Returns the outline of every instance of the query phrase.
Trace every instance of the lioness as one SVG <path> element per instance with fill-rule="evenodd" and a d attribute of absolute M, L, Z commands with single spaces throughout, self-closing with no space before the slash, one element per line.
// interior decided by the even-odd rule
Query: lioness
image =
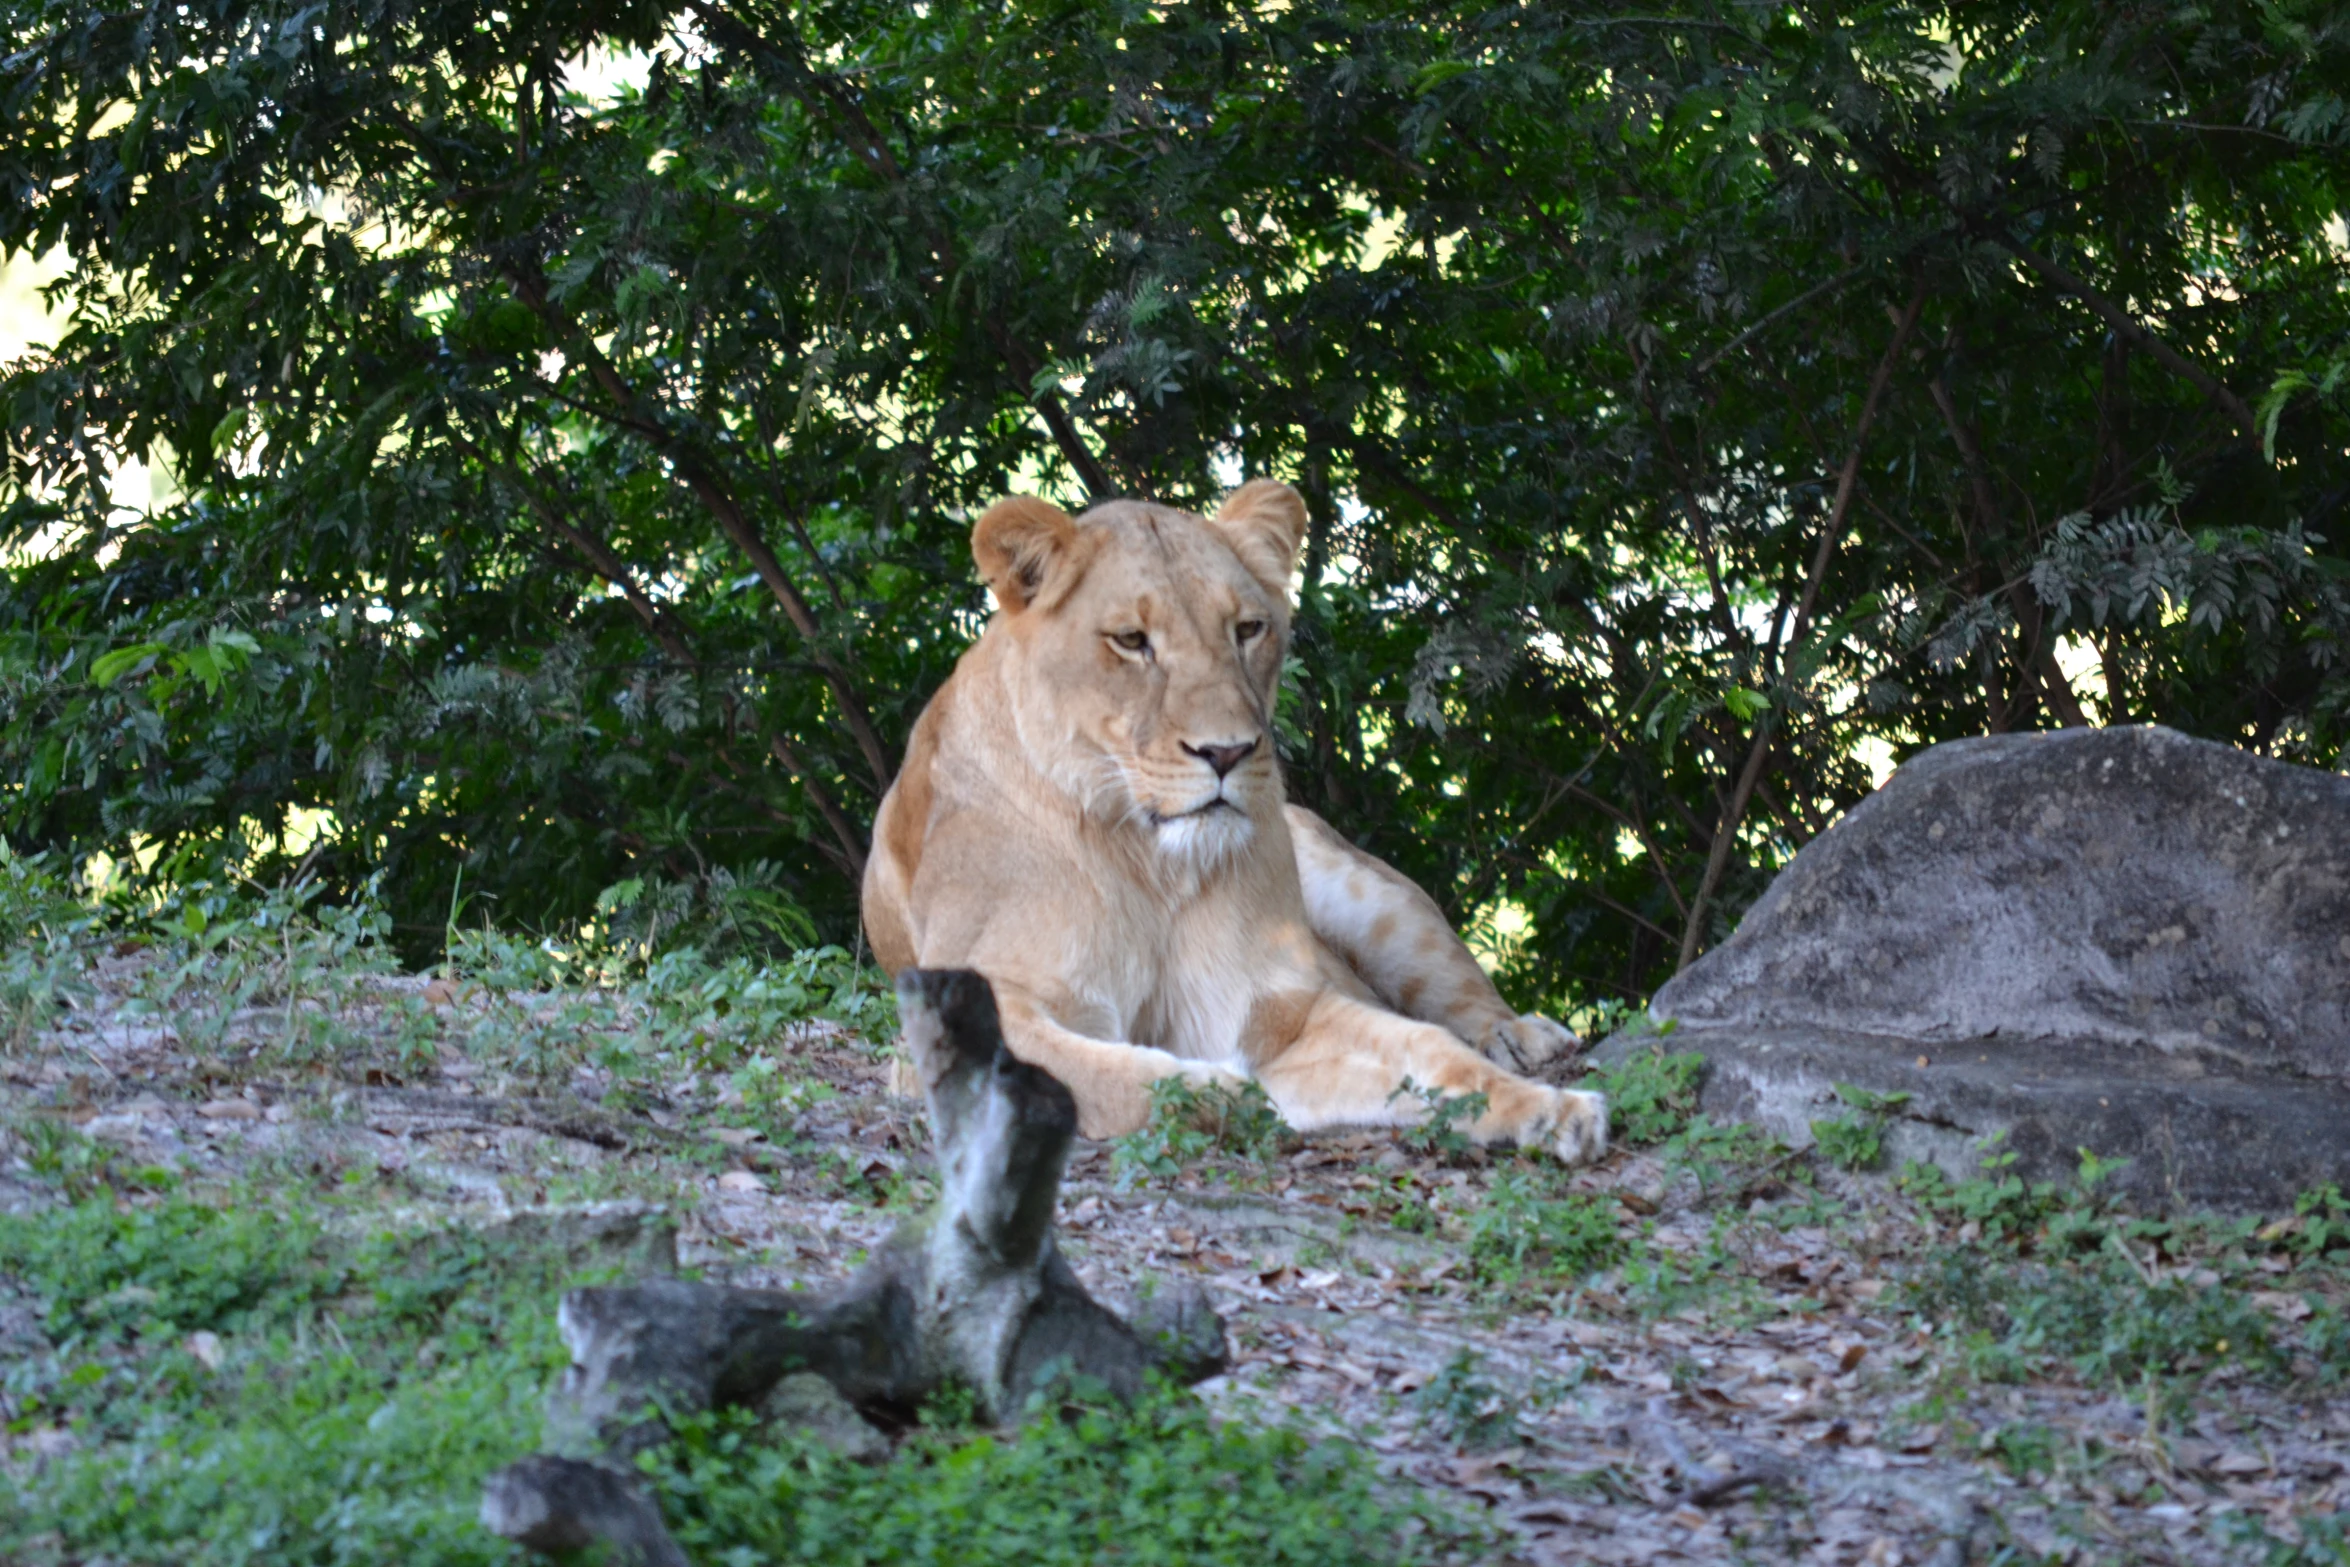
<path fill-rule="evenodd" d="M 1009 1049 L 1069 1086 L 1086 1136 L 1116 1137 L 1146 1123 L 1152 1082 L 1171 1075 L 1230 1085 L 1252 1076 L 1296 1129 L 1408 1123 L 1428 1108 L 1403 1085 L 1488 1100 L 1468 1129 L 1476 1139 L 1546 1148 L 1569 1162 L 1597 1156 L 1607 1141 L 1603 1099 L 1529 1082 L 1486 1057 L 1532 1066 L 1573 1043 L 1555 1022 L 1512 1012 L 1425 893 L 1284 797 L 1270 726 L 1289 627 L 1288 587 L 1307 517 L 1290 486 L 1260 479 L 1233 492 L 1212 519 L 1139 501 L 1108 502 L 1074 518 L 1045 500 L 1019 495 L 994 504 L 975 525 L 972 548 L 999 610 L 915 724 L 903 769 L 882 802 L 863 888 L 863 919 L 886 968 L 975 968 L 992 981 Z"/>

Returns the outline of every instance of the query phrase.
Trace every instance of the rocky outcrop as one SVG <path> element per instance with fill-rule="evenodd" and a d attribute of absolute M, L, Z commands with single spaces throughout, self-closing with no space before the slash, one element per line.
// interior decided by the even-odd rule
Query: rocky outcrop
<path fill-rule="evenodd" d="M 2003 1131 L 2027 1173 L 2061 1174 L 2083 1149 L 2134 1161 L 2122 1180 L 2138 1194 L 2200 1205 L 2273 1207 L 2322 1180 L 2350 1182 L 2350 777 L 2277 762 L 2152 726 L 1965 739 L 1924 752 L 1796 857 L 1727 942 L 1661 989 L 1651 1010 L 1678 1023 L 1673 1045 L 1711 1058 L 1705 1105 L 1806 1141 L 1811 1119 L 1838 1114 L 1832 1084 L 1910 1094 L 1890 1138 L 1894 1152 L 1971 1170 L 1974 1143 Z"/>

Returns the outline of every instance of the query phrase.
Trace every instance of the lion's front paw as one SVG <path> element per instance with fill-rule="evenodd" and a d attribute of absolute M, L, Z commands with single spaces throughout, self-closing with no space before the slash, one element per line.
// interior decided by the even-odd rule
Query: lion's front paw
<path fill-rule="evenodd" d="M 1237 1094 L 1252 1080 L 1245 1075 L 1221 1066 L 1192 1061 L 1183 1061 L 1179 1069 L 1179 1074 L 1193 1089 L 1218 1088 Z"/>
<path fill-rule="evenodd" d="M 1545 1142 L 1550 1151 L 1565 1164 L 1577 1164 L 1597 1159 L 1606 1152 L 1608 1135 L 1607 1112 L 1604 1097 L 1598 1094 L 1559 1089 L 1556 1093 L 1557 1103 Z"/>
<path fill-rule="evenodd" d="M 1529 1073 L 1549 1063 L 1577 1054 L 1584 1043 L 1562 1025 L 1538 1014 L 1528 1013 L 1493 1026 L 1480 1044 L 1481 1052 L 1489 1060 L 1520 1073 Z"/>

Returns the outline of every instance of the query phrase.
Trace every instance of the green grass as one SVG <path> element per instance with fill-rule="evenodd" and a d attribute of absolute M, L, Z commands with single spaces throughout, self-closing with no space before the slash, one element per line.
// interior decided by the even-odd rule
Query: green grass
<path fill-rule="evenodd" d="M 515 1557 L 474 1522 L 481 1481 L 491 1469 L 536 1445 L 542 1391 L 564 1358 L 552 1321 L 558 1289 L 579 1271 L 560 1256 L 499 1256 L 474 1236 L 341 1238 L 309 1204 L 264 1200 L 249 1190 L 222 1207 L 175 1195 L 147 1201 L 100 1195 L 73 1205 L 0 1218 L 0 1274 L 42 1303 L 49 1350 L 15 1358 L 0 1375 L 11 1433 L 64 1427 L 74 1448 L 0 1479 L 0 1558 L 31 1567 L 103 1556 L 119 1563 L 488 1563 Z"/>
<path fill-rule="evenodd" d="M 500 1563 L 523 1559 L 475 1522 L 482 1479 L 538 1445 L 542 1396 L 565 1360 L 553 1319 L 562 1288 L 610 1275 L 587 1259 L 469 1232 L 400 1232 L 335 1196 L 297 1190 L 209 1193 L 103 1188 L 77 1201 L 0 1218 L 0 1289 L 37 1302 L 48 1347 L 0 1366 L 0 1412 L 14 1435 L 70 1431 L 71 1449 L 0 1472 L 0 1561 L 23 1567 L 105 1560 L 127 1567 Z M 646 1461 L 677 1531 L 698 1562 L 1035 1564 L 1118 1562 L 1302 1567 L 1459 1560 L 1484 1536 L 1415 1492 L 1383 1482 L 1358 1446 L 1247 1418 L 1219 1423 L 1189 1396 L 1161 1390 L 1135 1409 L 1042 1409 L 1017 1433 L 978 1433 L 950 1417 L 918 1431 L 882 1466 L 853 1464 L 790 1439 L 759 1439 L 739 1412 L 702 1419 Z"/>
<path fill-rule="evenodd" d="M 648 1460 L 673 1531 L 696 1562 L 967 1567 L 1086 1567 L 1107 1563 L 1177 1567 L 1365 1567 L 1473 1556 L 1486 1535 L 1447 1510 L 1382 1482 L 1359 1447 L 1246 1420 L 1218 1422 L 1187 1396 L 1160 1392 L 1130 1410 L 1096 1407 L 1044 1411 L 1014 1435 L 919 1430 L 887 1464 L 868 1467 L 804 1445 L 755 1440 L 747 1420 L 706 1418 Z"/>

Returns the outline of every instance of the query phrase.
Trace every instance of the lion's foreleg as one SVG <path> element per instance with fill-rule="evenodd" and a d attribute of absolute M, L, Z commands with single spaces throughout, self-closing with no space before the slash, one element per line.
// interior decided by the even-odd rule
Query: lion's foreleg
<path fill-rule="evenodd" d="M 1449 1098 L 1482 1093 L 1487 1108 L 1465 1128 L 1476 1141 L 1546 1148 L 1569 1163 L 1596 1157 L 1606 1146 L 1606 1110 L 1600 1096 L 1550 1088 L 1513 1075 L 1477 1054 L 1447 1030 L 1390 1013 L 1331 991 L 1317 996 L 1294 1037 L 1259 1063 L 1256 1076 L 1287 1120 L 1302 1132 L 1340 1125 L 1406 1125 L 1424 1119 L 1429 1109 L 1422 1093 L 1405 1091 L 1406 1084 Z"/>
<path fill-rule="evenodd" d="M 1150 1119 L 1152 1084 L 1171 1075 L 1236 1087 L 1244 1080 L 1224 1069 L 1182 1059 L 1157 1048 L 1087 1036 L 1060 1024 L 1036 997 L 1013 984 L 997 981 L 994 986 L 1006 1045 L 1015 1058 L 1046 1071 L 1069 1088 L 1078 1106 L 1080 1135 L 1096 1139 L 1115 1138 L 1141 1129 Z"/>

